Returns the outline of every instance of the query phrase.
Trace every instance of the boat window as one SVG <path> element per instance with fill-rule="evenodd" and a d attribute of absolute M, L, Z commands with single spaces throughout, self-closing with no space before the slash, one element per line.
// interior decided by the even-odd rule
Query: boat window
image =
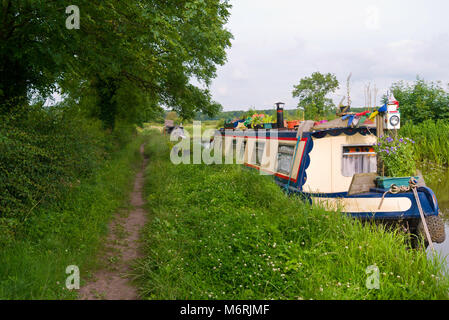
<path fill-rule="evenodd" d="M 240 145 L 240 153 L 237 155 L 237 152 L 235 156 L 239 156 L 239 161 L 243 162 L 245 157 L 245 150 L 247 142 L 247 140 L 243 140 L 241 144 Z"/>
<path fill-rule="evenodd" d="M 219 150 L 221 147 L 222 149 L 222 141 L 224 138 L 224 137 L 220 135 L 216 135 L 214 138 L 214 148 L 215 150 Z M 215 149 L 216 147 L 217 149 Z"/>
<path fill-rule="evenodd" d="M 262 161 L 264 148 L 265 148 L 265 141 L 258 140 L 255 144 L 255 153 L 253 153 L 253 159 L 255 156 L 255 163 L 260 166 Z M 254 161 L 253 162 L 254 164 Z"/>
<path fill-rule="evenodd" d="M 233 154 L 234 156 L 237 155 L 237 139 L 235 138 L 233 138 L 232 147 Z"/>
<path fill-rule="evenodd" d="M 288 175 L 290 174 L 291 166 L 291 162 L 293 157 L 294 151 L 294 146 L 290 145 L 284 145 L 280 143 L 279 146 L 277 157 L 277 167 L 276 171 L 280 173 Z"/>
<path fill-rule="evenodd" d="M 353 145 L 349 146 L 343 146 L 342 173 L 343 176 L 347 177 L 351 177 L 355 174 L 362 173 L 371 173 L 377 171 L 377 161 L 376 154 L 374 150 L 372 145 Z"/>

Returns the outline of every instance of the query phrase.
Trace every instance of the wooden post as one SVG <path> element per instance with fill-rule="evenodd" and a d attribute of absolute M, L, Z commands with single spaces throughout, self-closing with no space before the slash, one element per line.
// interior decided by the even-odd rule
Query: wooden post
<path fill-rule="evenodd" d="M 393 134 L 392 134 L 395 140 L 396 139 L 398 138 L 398 130 L 396 129 L 392 129 L 394 130 L 391 130 Z"/>
<path fill-rule="evenodd" d="M 379 142 L 379 138 L 383 135 L 384 135 L 384 121 L 383 114 L 382 116 L 379 112 L 376 117 L 376 132 Z M 384 164 L 382 160 L 378 157 L 377 160 L 377 172 L 379 176 L 385 176 Z"/>

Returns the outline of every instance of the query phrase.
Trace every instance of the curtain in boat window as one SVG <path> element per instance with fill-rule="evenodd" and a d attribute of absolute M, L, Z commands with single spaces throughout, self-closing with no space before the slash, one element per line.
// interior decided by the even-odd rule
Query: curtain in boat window
<path fill-rule="evenodd" d="M 377 161 L 376 154 L 371 146 L 367 145 L 358 145 L 356 146 L 344 146 L 343 148 L 342 171 L 342 175 L 346 177 L 351 177 L 355 174 L 362 173 L 369 173 L 377 171 Z"/>

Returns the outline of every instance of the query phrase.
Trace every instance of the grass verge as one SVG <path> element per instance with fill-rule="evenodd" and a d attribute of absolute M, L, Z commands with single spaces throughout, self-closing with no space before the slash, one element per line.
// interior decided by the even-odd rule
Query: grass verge
<path fill-rule="evenodd" d="M 414 157 L 417 162 L 424 162 L 425 165 L 429 165 L 442 168 L 449 165 L 449 121 L 439 120 L 435 122 L 431 120 L 427 120 L 418 124 L 413 124 L 410 122 L 401 127 L 399 133 L 403 136 L 408 137 L 415 140 L 414 149 Z"/>
<path fill-rule="evenodd" d="M 140 260 L 135 269 L 142 296 L 148 299 L 448 299 L 449 281 L 441 274 L 441 262 L 427 260 L 425 251 L 408 249 L 406 236 L 396 232 L 387 232 L 382 226 L 364 225 L 343 215 L 307 205 L 298 198 L 286 196 L 278 186 L 268 178 L 238 166 L 226 165 L 174 165 L 169 161 L 167 141 L 154 132 L 145 150 L 151 159 L 146 171 L 146 194 L 150 219 L 143 236 L 145 244 L 145 257 Z M 379 269 L 380 289 L 367 289 L 366 282 L 370 274 L 366 274 L 366 268 L 375 264 Z"/>
<path fill-rule="evenodd" d="M 81 181 L 66 194 L 63 200 L 34 213 L 26 223 L 24 235 L 0 250 L 0 299 L 77 299 L 77 294 L 76 290 L 71 291 L 66 289 L 65 284 L 67 276 L 66 267 L 70 265 L 77 265 L 80 270 L 82 282 L 87 276 L 87 270 L 95 266 L 94 257 L 99 247 L 101 237 L 107 232 L 107 224 L 113 214 L 117 209 L 125 204 L 132 186 L 131 182 L 136 166 L 141 160 L 139 149 L 143 137 L 139 137 L 115 154 L 111 160 L 107 160 L 92 176 Z"/>

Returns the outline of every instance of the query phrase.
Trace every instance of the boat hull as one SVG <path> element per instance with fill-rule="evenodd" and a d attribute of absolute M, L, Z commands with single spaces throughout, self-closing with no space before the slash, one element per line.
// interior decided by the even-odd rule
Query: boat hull
<path fill-rule="evenodd" d="M 373 189 L 369 192 L 357 195 L 337 194 L 315 194 L 302 192 L 290 187 L 290 193 L 295 193 L 300 195 L 310 202 L 331 211 L 338 211 L 349 215 L 356 218 L 373 219 L 385 220 L 392 219 L 400 220 L 403 219 L 419 219 L 420 215 L 417 203 L 413 192 L 408 192 L 396 194 L 387 193 L 382 201 L 383 194 L 388 190 L 384 189 Z M 435 196 L 432 190 L 426 187 L 420 187 L 418 190 L 418 197 L 425 216 L 438 216 L 439 212 L 438 204 Z M 285 188 L 284 184 L 280 185 Z"/>

